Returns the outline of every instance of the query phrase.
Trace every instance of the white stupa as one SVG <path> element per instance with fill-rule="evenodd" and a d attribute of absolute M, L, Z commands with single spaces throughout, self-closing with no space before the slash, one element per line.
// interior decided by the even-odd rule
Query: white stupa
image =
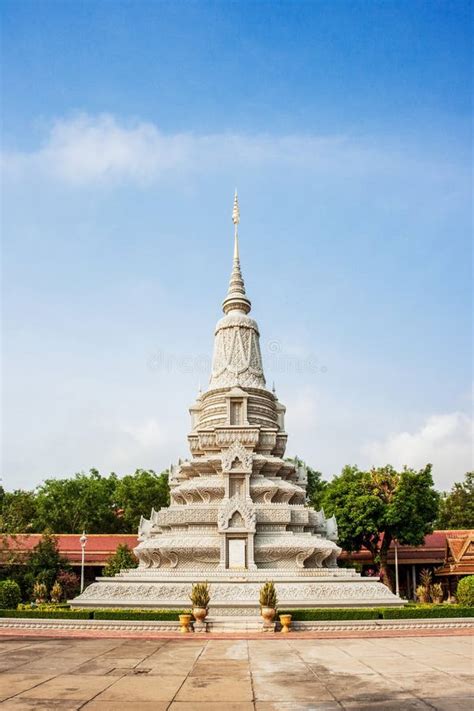
<path fill-rule="evenodd" d="M 285 407 L 266 386 L 260 349 L 258 324 L 250 317 L 251 303 L 246 294 L 240 266 L 238 235 L 239 209 L 236 193 L 233 210 L 234 236 L 233 266 L 227 295 L 222 306 L 224 315 L 216 325 L 212 371 L 208 387 L 191 407 L 191 431 L 188 437 L 191 458 L 171 467 L 169 477 L 171 505 L 141 519 L 135 551 L 139 564 L 137 569 L 125 570 L 113 578 L 99 578 L 72 602 L 75 607 L 127 607 L 188 608 L 191 582 L 208 580 L 211 584 L 211 615 L 257 615 L 260 585 L 267 580 L 275 581 L 280 605 L 286 608 L 324 606 L 376 606 L 402 603 L 376 578 L 363 578 L 352 569 L 338 568 L 337 524 L 335 518 L 326 519 L 323 511 L 316 511 L 306 505 L 306 467 L 284 459 L 287 436 L 284 423 Z"/>

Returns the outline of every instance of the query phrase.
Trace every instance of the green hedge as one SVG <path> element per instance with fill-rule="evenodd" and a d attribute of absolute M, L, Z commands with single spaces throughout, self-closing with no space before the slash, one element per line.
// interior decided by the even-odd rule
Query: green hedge
<path fill-rule="evenodd" d="M 380 610 L 373 608 L 369 609 L 357 608 L 315 608 L 313 609 L 298 609 L 278 610 L 278 615 L 283 614 L 292 614 L 292 621 L 311 621 L 354 620 L 378 619 L 381 617 Z"/>
<path fill-rule="evenodd" d="M 412 605 L 399 608 L 373 608 L 369 609 L 357 608 L 323 608 L 278 610 L 278 614 L 292 614 L 292 621 L 318 621 L 353 620 L 390 619 L 470 617 L 474 616 L 474 606 L 447 605 Z"/>
<path fill-rule="evenodd" d="M 0 617 L 17 618 L 57 619 L 92 619 L 93 615 L 92 611 L 86 610 L 70 610 L 66 609 L 56 610 L 14 610 L 0 609 Z"/>
<path fill-rule="evenodd" d="M 384 619 L 397 619 L 420 618 L 474 617 L 474 607 L 447 604 L 445 605 L 421 606 L 412 606 L 401 608 L 386 608 L 381 611 Z"/>
<path fill-rule="evenodd" d="M 93 610 L 93 619 L 100 620 L 134 620 L 169 621 L 178 621 L 179 614 L 191 614 L 189 610 L 134 610 L 112 609 Z"/>
<path fill-rule="evenodd" d="M 468 617 L 474 617 L 474 606 L 446 605 L 412 605 L 401 608 L 373 608 L 369 609 L 361 608 L 324 608 L 279 610 L 277 614 L 291 614 L 293 621 L 367 620 L 374 619 L 445 618 Z M 80 610 L 63 609 L 53 610 L 16 610 L 0 609 L 0 618 L 71 619 L 122 620 L 177 621 L 180 614 L 190 614 L 190 610 L 134 610 L 112 609 Z"/>

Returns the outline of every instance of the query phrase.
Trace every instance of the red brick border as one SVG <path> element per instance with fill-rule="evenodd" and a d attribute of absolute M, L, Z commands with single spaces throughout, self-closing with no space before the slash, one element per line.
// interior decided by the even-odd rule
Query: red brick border
<path fill-rule="evenodd" d="M 21 629 L 9 628 L 2 628 L 0 632 L 0 638 L 11 637 L 35 638 L 39 637 L 48 638 L 79 638 L 90 639 L 97 638 L 152 639 L 170 639 L 188 641 L 204 640 L 206 641 L 231 639 L 236 640 L 264 640 L 315 639 L 379 638 L 399 637 L 474 636 L 474 628 L 441 629 L 385 630 L 342 631 L 299 632 L 284 634 L 278 633 L 272 634 L 255 632 L 247 633 L 243 632 L 201 633 L 182 634 L 178 632 L 160 632 L 152 633 L 148 630 L 141 633 L 136 631 L 128 632 L 121 630 L 88 630 L 54 629 L 34 630 L 30 628 Z"/>

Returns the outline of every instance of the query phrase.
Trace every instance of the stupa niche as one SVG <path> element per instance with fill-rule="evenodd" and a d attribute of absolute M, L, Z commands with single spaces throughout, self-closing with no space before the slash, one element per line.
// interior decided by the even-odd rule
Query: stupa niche
<path fill-rule="evenodd" d="M 73 601 L 75 606 L 91 605 L 182 607 L 187 605 L 190 581 L 202 578 L 210 581 L 212 588 L 211 608 L 215 614 L 247 614 L 258 611 L 258 590 L 262 580 L 271 579 L 275 581 L 281 602 L 288 606 L 400 604 L 400 600 L 376 579 L 361 578 L 354 570 L 337 569 L 337 558 L 341 551 L 337 544 L 337 525 L 334 517 L 326 519 L 323 511 L 318 512 L 305 505 L 306 468 L 298 462 L 284 459 L 287 437 L 284 421 L 285 409 L 275 392 L 266 388 L 257 322 L 250 317 L 251 303 L 247 296 L 240 266 L 238 227 L 240 219 L 238 200 L 236 192 L 232 217 L 234 225 L 234 256 L 228 292 L 222 306 L 224 315 L 216 324 L 212 368 L 208 389 L 200 394 L 190 409 L 191 431 L 188 437 L 191 458 L 171 466 L 169 477 L 171 505 L 140 520 L 136 553 L 139 563 L 138 569 L 123 571 L 115 578 L 100 578 Z"/>

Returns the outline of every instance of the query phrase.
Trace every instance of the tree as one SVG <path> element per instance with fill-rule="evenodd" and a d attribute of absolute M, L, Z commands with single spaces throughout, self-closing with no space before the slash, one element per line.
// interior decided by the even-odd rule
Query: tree
<path fill-rule="evenodd" d="M 119 544 L 114 554 L 109 557 L 103 570 L 103 575 L 107 577 L 115 576 L 118 573 L 123 569 L 133 568 L 137 567 L 138 563 L 137 559 L 133 554 L 129 547 L 125 544 Z"/>
<path fill-rule="evenodd" d="M 322 473 L 308 467 L 307 470 L 307 488 L 306 488 L 308 504 L 313 508 L 317 510 L 321 509 L 325 490 L 328 484 L 328 482 L 322 479 Z"/>
<path fill-rule="evenodd" d="M 465 474 L 464 482 L 460 483 L 454 483 L 449 493 L 444 493 L 440 499 L 439 512 L 436 524 L 437 528 L 444 529 L 470 529 L 474 528 L 474 471 L 470 471 Z"/>
<path fill-rule="evenodd" d="M 355 467 L 348 466 L 328 484 L 323 496 L 323 503 L 326 514 L 335 515 L 338 523 L 339 544 L 348 552 L 359 551 L 363 546 L 371 553 L 374 563 L 379 566 L 380 578 L 392 589 L 392 583 L 387 562 L 388 552 L 391 543 L 395 538 L 400 544 L 421 545 L 426 535 L 432 532 L 438 509 L 439 494 L 433 489 L 432 468 L 429 464 L 418 472 L 405 467 L 401 472 L 397 472 L 389 465 L 366 472 L 360 471 Z"/>
<path fill-rule="evenodd" d="M 122 532 L 136 532 L 142 515 L 149 515 L 152 508 L 156 510 L 169 505 L 168 471 L 165 471 L 158 475 L 152 470 L 145 470 L 139 469 L 132 475 L 128 475 L 118 480 L 115 492 L 115 503 L 117 511 L 122 523 Z"/>
<path fill-rule="evenodd" d="M 58 549 L 57 540 L 53 535 L 46 533 L 32 550 L 26 559 L 25 568 L 25 585 L 30 591 L 35 582 L 45 583 L 48 593 L 61 571 L 70 569 L 69 561 L 61 556 Z"/>
<path fill-rule="evenodd" d="M 34 532 L 36 529 L 37 506 L 34 492 L 30 491 L 16 490 L 12 492 L 5 492 L 0 486 L 0 532 L 12 534 Z"/>
<path fill-rule="evenodd" d="M 38 527 L 40 531 L 48 530 L 58 533 L 79 533 L 85 530 L 89 533 L 110 533 L 121 532 L 121 522 L 114 505 L 114 498 L 117 481 L 116 475 L 112 474 L 107 477 L 101 476 L 97 470 L 91 469 L 89 473 L 77 473 L 73 478 L 65 479 L 48 479 L 37 489 L 37 509 Z"/>

